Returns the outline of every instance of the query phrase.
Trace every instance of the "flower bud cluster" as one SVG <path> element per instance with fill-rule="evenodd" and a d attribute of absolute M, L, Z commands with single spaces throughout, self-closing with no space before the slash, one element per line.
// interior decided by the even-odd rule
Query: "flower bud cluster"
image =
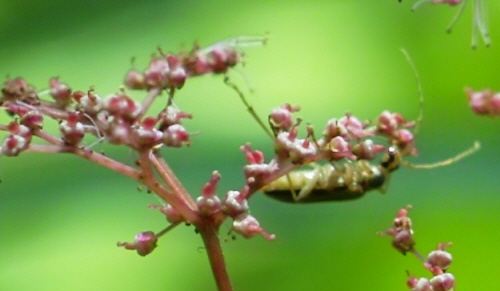
<path fill-rule="evenodd" d="M 232 230 L 246 238 L 250 238 L 256 235 L 261 235 L 269 240 L 273 240 L 275 236 L 267 233 L 260 225 L 257 219 L 249 213 L 249 208 L 247 199 L 249 192 L 249 184 L 245 185 L 241 191 L 228 191 L 222 202 L 216 194 L 216 186 L 220 179 L 219 173 L 215 171 L 212 175 L 211 179 L 206 183 L 202 189 L 202 195 L 197 198 L 196 201 L 200 215 L 204 217 L 215 217 L 218 215 L 223 215 L 232 218 L 233 220 Z"/>
<path fill-rule="evenodd" d="M 225 73 L 231 68 L 241 63 L 243 54 L 235 49 L 237 47 L 251 45 L 261 45 L 265 43 L 266 37 L 240 37 L 233 39 L 223 41 L 206 48 L 202 48 L 196 43 L 190 52 L 182 52 L 177 54 L 169 53 L 166 54 L 159 48 L 159 56 L 153 56 L 148 67 L 143 72 L 133 69 L 128 72 L 125 77 L 125 83 L 128 88 L 133 89 L 148 89 L 155 88 L 172 90 L 182 88 L 185 83 L 187 78 L 208 74 L 218 74 Z"/>
<path fill-rule="evenodd" d="M 424 277 L 418 278 L 410 276 L 407 282 L 408 287 L 413 291 L 453 291 L 455 286 L 455 280 L 452 274 L 446 272 L 452 261 L 452 257 L 450 253 L 444 250 L 452 244 L 450 243 L 442 243 L 438 244 L 437 249 L 430 252 L 427 258 L 422 257 L 414 248 L 415 244 L 413 237 L 413 232 L 411 220 L 408 216 L 408 212 L 411 206 L 406 206 L 398 211 L 394 220 L 391 228 L 384 232 L 380 232 L 379 235 L 388 235 L 393 237 L 392 243 L 393 247 L 403 254 L 409 252 L 413 254 L 422 261 L 424 267 L 431 272 L 432 276 L 430 280 Z"/>
<path fill-rule="evenodd" d="M 61 146 L 79 146 L 87 133 L 114 144 L 123 144 L 137 150 L 146 150 L 162 145 L 170 147 L 180 147 L 189 144 L 189 132 L 181 125 L 182 119 L 191 118 L 190 114 L 181 111 L 173 106 L 168 106 L 161 111 L 157 117 L 149 116 L 143 117 L 145 109 L 142 104 L 133 100 L 122 88 L 119 92 L 103 98 L 91 88 L 87 92 L 79 91 L 74 91 L 66 84 L 55 78 L 49 80 L 49 93 L 54 101 L 42 101 L 39 94 L 21 78 L 7 80 L 4 84 L 0 101 L 0 106 L 5 108 L 10 113 L 18 118 L 19 126 L 23 125 L 22 136 L 4 126 L 3 130 L 10 131 L 11 135 L 7 136 L 2 147 L 2 153 L 9 156 L 14 156 L 27 149 L 31 140 L 31 136 L 36 135 L 36 131 L 43 127 L 45 116 L 60 122 L 59 126 Z"/>
<path fill-rule="evenodd" d="M 476 91 L 470 88 L 466 88 L 465 91 L 468 97 L 469 104 L 474 113 L 481 115 L 486 115 L 492 117 L 500 116 L 500 93 L 487 89 L 480 91 Z"/>

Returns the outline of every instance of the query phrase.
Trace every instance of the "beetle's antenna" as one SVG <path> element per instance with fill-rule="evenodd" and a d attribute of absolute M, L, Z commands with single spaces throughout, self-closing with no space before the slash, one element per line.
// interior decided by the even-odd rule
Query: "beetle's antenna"
<path fill-rule="evenodd" d="M 412 164 L 402 160 L 402 164 L 407 167 L 413 169 L 430 169 L 438 167 L 447 166 L 458 161 L 467 157 L 474 153 L 480 149 L 480 144 L 477 140 L 472 147 L 460 153 L 455 156 L 442 161 L 437 162 L 429 164 Z"/>

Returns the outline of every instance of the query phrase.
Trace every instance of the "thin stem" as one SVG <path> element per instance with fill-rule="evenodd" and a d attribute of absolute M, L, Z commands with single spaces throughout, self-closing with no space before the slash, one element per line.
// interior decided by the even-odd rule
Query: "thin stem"
<path fill-rule="evenodd" d="M 178 221 L 177 223 L 173 223 L 166 227 L 166 228 L 155 234 L 156 237 L 158 238 L 162 236 L 176 227 L 180 224 Z"/>
<path fill-rule="evenodd" d="M 161 90 L 157 88 L 152 88 L 148 93 L 145 99 L 142 104 L 141 112 L 138 118 L 139 119 L 146 113 L 156 97 L 161 93 Z"/>
<path fill-rule="evenodd" d="M 269 129 L 263 122 L 257 114 L 253 108 L 248 102 L 245 97 L 243 93 L 235 84 L 230 81 L 228 76 L 225 76 L 225 77 L 224 81 L 226 85 L 235 90 L 238 95 L 250 114 L 263 130 L 274 140 L 274 136 Z"/>
<path fill-rule="evenodd" d="M 197 226 L 204 243 L 214 277 L 217 286 L 219 291 L 231 291 L 233 290 L 231 282 L 227 271 L 225 262 L 218 235 L 218 227 L 212 221 L 208 220 L 203 220 L 201 226 Z"/>
<path fill-rule="evenodd" d="M 464 0 L 459 9 L 459 10 L 454 16 L 452 20 L 448 26 L 446 30 L 447 33 L 451 33 L 454 26 L 457 22 L 459 18 L 460 18 L 464 11 L 466 6 L 466 4 L 468 0 Z"/>

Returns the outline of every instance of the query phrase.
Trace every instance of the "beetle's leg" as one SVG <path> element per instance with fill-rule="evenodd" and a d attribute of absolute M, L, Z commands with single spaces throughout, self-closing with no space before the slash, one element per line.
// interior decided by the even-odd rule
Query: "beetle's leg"
<path fill-rule="evenodd" d="M 322 175 L 321 170 L 321 166 L 315 164 L 310 165 L 314 167 L 313 174 L 310 178 L 307 179 L 307 181 L 298 194 L 298 196 L 295 192 L 295 188 L 293 187 L 290 188 L 293 198 L 296 202 L 300 202 L 299 201 L 304 199 L 311 194 L 311 193 L 314 189 Z M 291 182 L 290 184 L 289 182 L 290 186 L 292 186 Z M 288 179 L 290 180 L 289 176 Z"/>

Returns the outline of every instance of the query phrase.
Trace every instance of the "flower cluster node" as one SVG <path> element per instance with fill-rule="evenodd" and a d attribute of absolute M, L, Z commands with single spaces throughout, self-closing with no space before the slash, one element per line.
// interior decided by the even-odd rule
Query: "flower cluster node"
<path fill-rule="evenodd" d="M 233 224 L 232 230 L 246 238 L 250 238 L 256 235 L 261 235 L 265 238 L 270 241 L 275 239 L 275 235 L 265 232 L 263 228 L 261 228 L 259 223 L 256 218 L 249 214 L 246 213 L 239 216 L 234 219 Z"/>
<path fill-rule="evenodd" d="M 145 231 L 140 233 L 136 235 L 133 243 L 121 242 L 117 242 L 117 246 L 123 247 L 128 250 L 136 250 L 140 256 L 145 256 L 149 254 L 156 248 L 157 244 L 157 236 L 153 232 L 149 231 Z"/>

